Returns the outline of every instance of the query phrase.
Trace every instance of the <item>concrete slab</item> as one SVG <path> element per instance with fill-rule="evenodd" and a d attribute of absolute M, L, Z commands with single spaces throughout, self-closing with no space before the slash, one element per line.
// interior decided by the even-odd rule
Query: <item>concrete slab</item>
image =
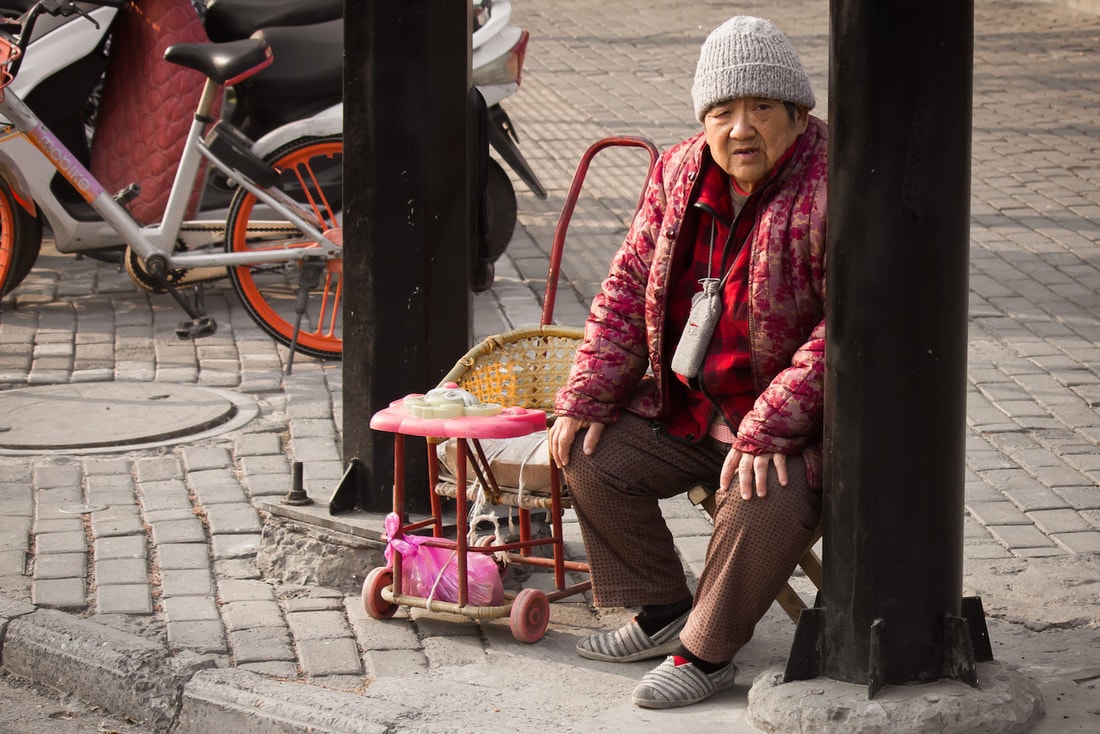
<path fill-rule="evenodd" d="M 263 731 L 269 734 L 296 734 L 302 731 L 310 731 L 319 734 L 384 734 L 392 729 L 379 721 L 398 721 L 414 714 L 409 710 L 355 694 L 273 680 L 261 675 L 238 669 L 201 671 L 184 688 L 178 725 L 172 730 L 178 734 L 206 734 L 212 731 L 242 732 L 249 731 Z"/>
<path fill-rule="evenodd" d="M 943 680 L 923 685 L 885 687 L 874 699 L 868 699 L 866 686 L 840 682 L 823 677 L 782 684 L 783 669 L 776 667 L 757 676 L 749 693 L 747 720 L 763 731 L 791 734 L 945 734 L 1022 734 L 1029 731 L 1044 714 L 1043 698 L 1034 684 L 1009 666 L 992 662 L 977 664 L 979 686 L 975 688 L 960 682 Z"/>
<path fill-rule="evenodd" d="M 160 730 L 167 730 L 175 718 L 182 686 L 197 670 L 212 665 L 213 661 L 187 655 L 173 655 L 162 646 L 144 638 L 48 609 L 10 620 L 4 639 L 3 656 L 5 669 L 25 678 L 77 696 L 85 700 L 94 700 L 109 710 Z"/>

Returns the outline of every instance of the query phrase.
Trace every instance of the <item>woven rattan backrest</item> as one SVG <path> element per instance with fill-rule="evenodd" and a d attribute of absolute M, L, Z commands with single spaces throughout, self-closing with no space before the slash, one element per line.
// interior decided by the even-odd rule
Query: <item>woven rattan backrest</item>
<path fill-rule="evenodd" d="M 470 350 L 441 381 L 440 385 L 453 382 L 475 395 L 483 402 L 499 403 L 507 407 L 516 406 L 553 412 L 555 393 L 566 383 L 573 361 L 575 352 L 583 337 L 582 327 L 549 326 L 523 328 L 487 338 Z"/>

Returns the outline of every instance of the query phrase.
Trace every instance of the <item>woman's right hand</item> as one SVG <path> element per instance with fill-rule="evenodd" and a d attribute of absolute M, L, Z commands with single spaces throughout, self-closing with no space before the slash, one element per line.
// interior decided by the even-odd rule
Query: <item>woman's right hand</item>
<path fill-rule="evenodd" d="M 565 467 L 569 461 L 570 453 L 577 431 L 587 429 L 583 442 L 582 449 L 586 455 L 591 455 L 595 450 L 604 429 L 604 424 L 592 422 L 569 416 L 558 416 L 549 430 L 548 441 L 552 459 L 560 467 Z"/>

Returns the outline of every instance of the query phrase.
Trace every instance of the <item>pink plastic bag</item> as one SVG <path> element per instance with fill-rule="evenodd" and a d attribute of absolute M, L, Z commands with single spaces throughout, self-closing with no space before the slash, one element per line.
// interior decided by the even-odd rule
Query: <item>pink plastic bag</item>
<path fill-rule="evenodd" d="M 458 581 L 457 552 L 453 549 L 424 545 L 427 538 L 420 536 L 406 536 L 394 537 L 400 521 L 396 514 L 390 512 L 385 521 L 386 536 L 390 539 L 384 552 L 389 568 L 393 568 L 393 555 L 395 551 L 402 555 L 402 592 L 430 600 L 458 603 Z M 496 563 L 490 555 L 467 552 L 468 606 L 496 606 L 503 603 L 503 587 Z"/>

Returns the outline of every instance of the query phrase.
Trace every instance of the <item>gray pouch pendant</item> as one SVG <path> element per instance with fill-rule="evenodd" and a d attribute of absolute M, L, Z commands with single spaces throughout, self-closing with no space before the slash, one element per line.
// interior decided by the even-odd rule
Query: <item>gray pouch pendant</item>
<path fill-rule="evenodd" d="M 711 338 L 721 311 L 720 281 L 714 277 L 701 280 L 704 289 L 693 297 L 692 305 L 686 326 L 671 361 L 671 370 L 691 380 L 697 377 L 709 347 Z"/>

